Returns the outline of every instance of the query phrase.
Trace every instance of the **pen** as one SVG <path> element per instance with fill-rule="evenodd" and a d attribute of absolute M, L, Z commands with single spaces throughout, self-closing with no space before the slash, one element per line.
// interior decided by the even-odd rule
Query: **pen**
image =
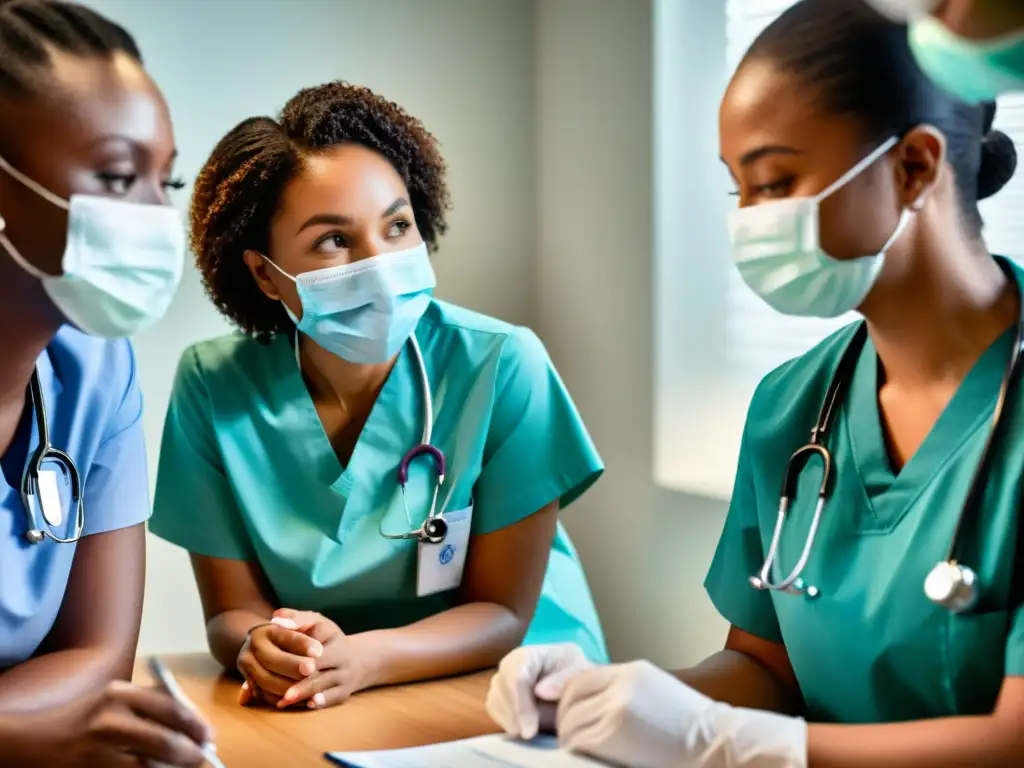
<path fill-rule="evenodd" d="M 175 701 L 193 711 L 198 711 L 196 706 L 189 700 L 174 677 L 164 664 L 157 657 L 150 657 L 149 666 L 151 672 L 162 687 Z M 216 753 L 216 748 L 213 743 L 208 742 L 202 745 L 202 749 L 207 761 L 212 768 L 226 768 Z"/>

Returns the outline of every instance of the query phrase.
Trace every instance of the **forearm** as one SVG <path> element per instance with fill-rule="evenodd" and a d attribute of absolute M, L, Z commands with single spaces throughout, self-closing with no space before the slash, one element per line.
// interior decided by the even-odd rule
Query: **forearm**
<path fill-rule="evenodd" d="M 796 714 L 800 707 L 799 696 L 749 656 L 738 651 L 724 650 L 713 655 L 694 667 L 674 672 L 675 676 L 692 688 L 715 700 L 735 706 L 777 712 L 785 714 Z"/>
<path fill-rule="evenodd" d="M 808 768 L 918 768 L 923 765 L 932 768 L 1019 768 L 1024 762 L 1024 723 L 1009 723 L 994 716 L 958 717 L 880 725 L 847 725 L 811 724 L 808 731 Z"/>
<path fill-rule="evenodd" d="M 451 676 L 493 667 L 511 650 L 519 645 L 525 635 L 528 622 L 506 607 L 493 603 L 478 602 L 461 605 L 405 627 L 367 632 L 352 636 L 351 641 L 357 646 L 363 673 L 360 689 Z"/>
<path fill-rule="evenodd" d="M 229 672 L 236 672 L 238 655 L 247 638 L 248 633 L 256 626 L 268 623 L 272 617 L 269 608 L 265 614 L 249 610 L 240 609 L 225 611 L 216 615 L 207 624 L 207 637 L 210 650 L 215 659 Z"/>
<path fill-rule="evenodd" d="M 134 660 L 134 643 L 130 649 L 86 648 L 62 650 L 32 658 L 0 675 L 0 713 L 26 712 L 63 705 L 92 693 L 113 679 L 131 680 Z"/>

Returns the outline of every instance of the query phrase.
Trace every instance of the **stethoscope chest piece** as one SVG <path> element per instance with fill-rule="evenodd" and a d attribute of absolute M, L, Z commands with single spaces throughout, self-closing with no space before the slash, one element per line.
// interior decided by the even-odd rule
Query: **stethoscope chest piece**
<path fill-rule="evenodd" d="M 422 528 L 422 534 L 419 539 L 425 543 L 438 544 L 443 543 L 448 531 L 448 523 L 441 517 L 434 517 L 426 520 Z"/>
<path fill-rule="evenodd" d="M 977 577 L 972 569 L 951 561 L 944 561 L 939 563 L 930 571 L 924 583 L 924 591 L 930 601 L 954 613 L 961 613 L 969 610 L 976 604 L 978 596 Z"/>

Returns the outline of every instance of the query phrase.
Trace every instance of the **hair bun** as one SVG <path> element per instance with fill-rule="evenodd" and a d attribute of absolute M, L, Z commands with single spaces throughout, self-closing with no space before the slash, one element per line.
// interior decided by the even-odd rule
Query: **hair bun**
<path fill-rule="evenodd" d="M 1017 167 L 1018 154 L 1013 140 L 1004 132 L 997 130 L 989 130 L 982 140 L 981 159 L 978 174 L 977 199 L 981 200 L 992 196 L 999 192 L 1012 178 Z"/>

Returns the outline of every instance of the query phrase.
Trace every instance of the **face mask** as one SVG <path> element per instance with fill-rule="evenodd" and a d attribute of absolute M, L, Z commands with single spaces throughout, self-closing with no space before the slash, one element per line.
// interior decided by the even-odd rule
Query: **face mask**
<path fill-rule="evenodd" d="M 302 316 L 299 320 L 285 304 L 285 309 L 299 330 L 322 347 L 348 361 L 360 364 L 374 364 L 389 361 L 410 337 L 429 304 L 436 281 L 425 243 L 407 250 L 383 254 L 349 264 L 303 273 L 296 276 L 289 275 L 268 258 L 263 258 L 296 284 L 302 308 Z"/>
<path fill-rule="evenodd" d="M 68 230 L 61 275 L 47 275 L 25 259 L 5 235 L 6 222 L 0 216 L 0 245 L 23 270 L 38 279 L 58 310 L 73 324 L 85 333 L 104 338 L 124 338 L 149 326 L 165 314 L 182 276 L 185 250 L 185 233 L 180 214 L 172 207 L 131 203 L 94 196 L 73 195 L 69 203 L 20 173 L 0 156 L 0 169 L 49 202 L 68 211 Z"/>
<path fill-rule="evenodd" d="M 926 16 L 913 20 L 909 29 L 909 43 L 920 67 L 939 85 L 962 100 L 972 103 L 991 100 L 1004 93 L 1024 90 L 1024 30 L 999 39 L 983 41 L 968 40 L 957 36 L 934 17 Z"/>
<path fill-rule="evenodd" d="M 895 231 L 878 253 L 858 258 L 839 260 L 830 256 L 821 248 L 819 240 L 819 203 L 856 177 L 898 142 L 893 137 L 817 196 L 786 199 L 736 210 L 730 213 L 729 226 L 733 257 L 741 277 L 752 290 L 779 312 L 796 316 L 837 317 L 860 306 L 873 285 L 882 267 L 885 254 L 910 222 L 911 212 L 904 209 Z"/>

